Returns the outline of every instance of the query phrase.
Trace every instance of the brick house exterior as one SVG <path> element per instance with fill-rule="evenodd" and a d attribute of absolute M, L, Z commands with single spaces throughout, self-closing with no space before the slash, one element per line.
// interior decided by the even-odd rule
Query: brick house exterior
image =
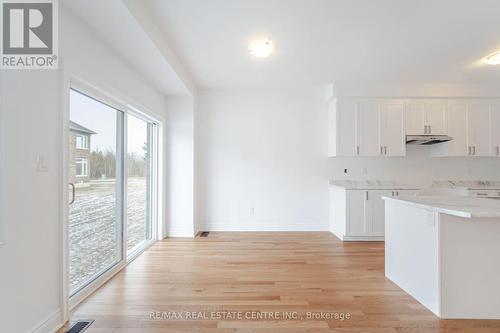
<path fill-rule="evenodd" d="M 97 133 L 72 121 L 70 121 L 69 132 L 69 182 L 76 184 L 89 182 L 90 168 L 90 158 L 91 136 L 92 135 Z"/>

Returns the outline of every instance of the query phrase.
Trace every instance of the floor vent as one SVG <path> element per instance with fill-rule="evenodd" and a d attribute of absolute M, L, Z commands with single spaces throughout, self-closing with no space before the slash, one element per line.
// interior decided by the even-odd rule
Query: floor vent
<path fill-rule="evenodd" d="M 67 330 L 66 329 L 65 333 L 80 333 L 85 331 L 94 321 L 95 320 L 82 320 L 77 322 Z"/>
<path fill-rule="evenodd" d="M 200 237 L 207 237 L 209 234 L 209 232 L 201 232 Z"/>

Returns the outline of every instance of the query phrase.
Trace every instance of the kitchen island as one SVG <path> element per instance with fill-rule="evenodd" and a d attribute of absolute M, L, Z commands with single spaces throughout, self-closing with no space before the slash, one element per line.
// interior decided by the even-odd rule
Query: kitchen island
<path fill-rule="evenodd" d="M 500 200 L 479 198 L 457 197 L 432 197 L 428 196 L 394 197 L 383 197 L 385 204 L 385 275 L 440 318 L 487 319 L 500 319 Z"/>

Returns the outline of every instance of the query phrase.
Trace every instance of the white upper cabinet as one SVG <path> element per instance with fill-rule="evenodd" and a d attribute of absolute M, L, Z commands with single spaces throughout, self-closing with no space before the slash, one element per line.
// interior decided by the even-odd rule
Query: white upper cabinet
<path fill-rule="evenodd" d="M 379 118 L 379 103 L 372 101 L 364 101 L 357 104 L 357 140 L 358 138 L 357 149 L 358 155 L 363 156 L 378 156 L 380 153 L 380 127 L 378 126 Z"/>
<path fill-rule="evenodd" d="M 454 139 L 451 141 L 433 146 L 433 154 L 440 156 L 467 156 L 469 153 L 466 132 L 467 134 L 467 103 L 461 102 L 453 102 L 448 105 L 446 118 L 447 126 L 447 134 Z"/>
<path fill-rule="evenodd" d="M 404 103 L 396 101 L 376 99 L 356 99 L 346 98 L 344 99 L 337 99 L 330 102 L 329 119 L 329 146 L 329 156 L 405 156 L 404 106 Z"/>
<path fill-rule="evenodd" d="M 330 104 L 329 123 L 329 156 L 406 156 L 406 135 L 448 135 L 452 137 L 451 141 L 431 146 L 432 156 L 500 156 L 500 99 L 464 99 L 458 98 L 436 99 L 345 98 L 334 99 Z"/>
<path fill-rule="evenodd" d="M 492 152 L 491 150 L 491 155 L 495 156 L 500 157 L 500 102 L 496 102 L 491 104 L 490 108 L 491 114 L 491 136 L 492 142 L 491 146 Z"/>
<path fill-rule="evenodd" d="M 474 101 L 468 104 L 467 117 L 467 131 L 468 153 L 469 155 L 478 156 L 487 156 L 491 155 L 491 146 L 490 105 L 488 102 Z"/>
<path fill-rule="evenodd" d="M 405 156 L 406 152 L 405 127 L 404 120 L 404 103 L 395 101 L 385 101 L 380 104 L 380 111 L 379 115 L 380 123 L 380 152 L 386 156 Z"/>
<path fill-rule="evenodd" d="M 441 135 L 446 134 L 446 101 L 434 100 L 429 101 L 423 100 L 410 100 L 406 102 L 406 135 L 428 135 L 432 134 L 437 135 Z"/>
<path fill-rule="evenodd" d="M 437 135 L 443 135 L 447 134 L 446 131 L 446 102 L 438 101 L 431 101 L 426 104 L 426 112 L 427 118 L 428 134 Z"/>
<path fill-rule="evenodd" d="M 357 156 L 357 144 L 356 117 L 357 107 L 355 102 L 351 100 L 334 100 L 330 102 L 329 109 L 329 156 Z"/>
<path fill-rule="evenodd" d="M 406 135 L 420 135 L 426 133 L 426 119 L 425 104 L 422 102 L 417 102 L 411 101 L 407 103 L 406 114 Z"/>

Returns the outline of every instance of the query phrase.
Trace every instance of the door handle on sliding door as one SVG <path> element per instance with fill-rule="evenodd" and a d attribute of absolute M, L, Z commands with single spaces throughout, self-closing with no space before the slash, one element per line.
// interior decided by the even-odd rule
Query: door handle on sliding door
<path fill-rule="evenodd" d="M 74 184 L 73 183 L 69 183 L 69 184 L 72 188 L 72 198 L 70 202 L 69 201 L 69 205 L 73 204 L 75 201 L 76 188 Z"/>

